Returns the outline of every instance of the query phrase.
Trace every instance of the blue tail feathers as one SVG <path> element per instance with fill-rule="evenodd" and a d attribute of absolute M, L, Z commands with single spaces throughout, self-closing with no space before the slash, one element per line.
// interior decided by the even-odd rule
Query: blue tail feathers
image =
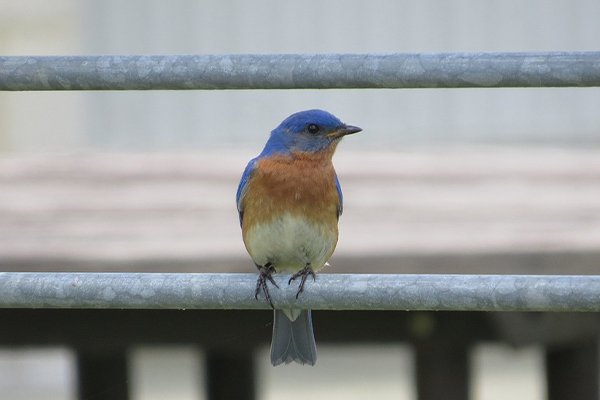
<path fill-rule="evenodd" d="M 298 313 L 294 312 L 296 317 L 293 321 L 285 314 L 292 314 L 287 310 L 279 310 L 274 310 L 274 315 L 273 334 L 271 346 L 271 363 L 275 366 L 283 363 L 287 364 L 293 361 L 302 364 L 315 365 L 317 355 L 310 310 L 302 310 Z"/>

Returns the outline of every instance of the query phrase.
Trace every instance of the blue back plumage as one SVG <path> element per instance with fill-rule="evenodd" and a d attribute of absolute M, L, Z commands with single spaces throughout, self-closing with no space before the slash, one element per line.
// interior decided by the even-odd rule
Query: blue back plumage
<path fill-rule="evenodd" d="M 342 215 L 343 211 L 343 195 L 341 187 L 337 175 L 335 175 L 335 182 L 339 200 L 338 205 L 338 209 L 337 207 L 338 215 L 337 213 L 338 218 Z"/>
<path fill-rule="evenodd" d="M 236 200 L 239 217 L 240 225 L 242 224 L 243 216 L 243 210 L 242 201 L 247 189 L 247 184 L 250 178 L 255 167 L 255 164 L 258 157 L 250 160 L 245 169 L 242 175 L 237 191 L 236 196 Z"/>

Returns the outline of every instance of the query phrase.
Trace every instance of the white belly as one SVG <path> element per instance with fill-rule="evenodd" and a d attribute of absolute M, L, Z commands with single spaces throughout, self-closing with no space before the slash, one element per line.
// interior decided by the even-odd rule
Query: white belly
<path fill-rule="evenodd" d="M 257 224 L 248 231 L 245 242 L 247 248 L 256 265 L 264 265 L 270 262 L 278 272 L 285 271 L 298 271 L 309 263 L 315 271 L 321 269 L 325 264 L 335 248 L 337 241 L 337 233 L 333 234 L 319 225 L 285 213 L 282 217 L 265 224 Z"/>

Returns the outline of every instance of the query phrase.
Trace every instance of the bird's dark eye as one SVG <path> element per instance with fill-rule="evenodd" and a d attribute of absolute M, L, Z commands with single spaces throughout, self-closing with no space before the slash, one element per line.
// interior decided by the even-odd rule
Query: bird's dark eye
<path fill-rule="evenodd" d="M 314 134 L 318 133 L 320 129 L 318 125 L 314 124 L 309 124 L 307 128 L 308 132 L 312 134 Z"/>

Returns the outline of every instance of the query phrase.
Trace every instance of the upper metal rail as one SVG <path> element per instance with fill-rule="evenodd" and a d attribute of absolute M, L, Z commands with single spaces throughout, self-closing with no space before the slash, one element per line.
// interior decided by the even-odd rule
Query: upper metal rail
<path fill-rule="evenodd" d="M 288 276 L 274 276 L 281 289 L 271 287 L 270 292 L 276 307 L 291 307 L 327 310 L 450 310 L 473 311 L 600 311 L 600 276 L 492 275 L 429 275 L 319 274 L 315 282 L 309 281 L 299 299 L 295 299 L 297 284 L 287 285 Z M 266 309 L 270 307 L 263 298 L 253 299 L 257 274 L 124 273 L 36 273 L 0 272 L 0 308 L 120 308 L 135 309 Z"/>
<path fill-rule="evenodd" d="M 227 55 L 121 56 L 16 56 L 0 57 L 0 90 L 9 91 L 70 90 L 172 90 L 195 89 L 207 90 L 222 89 L 331 89 L 354 88 L 463 88 L 486 87 L 581 87 L 600 86 L 600 52 L 533 52 L 529 53 L 448 53 L 398 54 L 292 54 L 270 55 L 243 54 Z"/>

